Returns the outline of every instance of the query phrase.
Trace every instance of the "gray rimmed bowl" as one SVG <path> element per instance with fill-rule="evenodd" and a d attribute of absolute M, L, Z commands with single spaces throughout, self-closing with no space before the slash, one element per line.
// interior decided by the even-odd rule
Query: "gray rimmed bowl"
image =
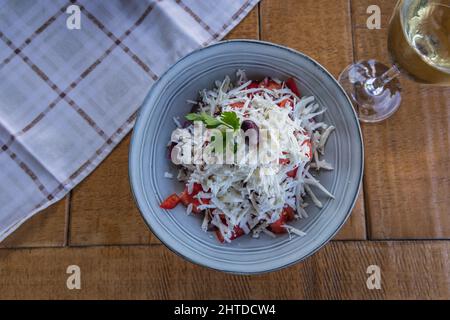
<path fill-rule="evenodd" d="M 349 216 L 356 201 L 363 173 L 363 145 L 361 131 L 357 117 L 348 98 L 336 80 L 318 63 L 304 54 L 285 47 L 258 41 L 236 40 L 222 42 L 193 52 L 176 63 L 154 84 L 144 102 L 134 128 L 129 157 L 129 175 L 135 200 L 145 220 L 153 232 L 168 248 L 192 262 L 211 268 L 227 272 L 246 274 L 268 272 L 289 266 L 310 256 L 327 243 L 341 228 Z M 176 169 L 167 158 L 167 144 L 175 127 L 173 117 L 183 118 L 191 109 L 186 100 L 197 100 L 199 90 L 212 87 L 215 80 L 221 80 L 227 75 L 233 78 L 238 69 L 245 69 L 249 79 L 261 79 L 268 76 L 284 79 L 291 77 L 295 79 L 302 95 L 314 95 L 321 106 L 327 108 L 323 121 L 336 127 L 336 131 L 331 135 L 326 148 L 325 159 L 335 167 L 334 171 L 320 173 L 319 178 L 323 185 L 335 195 L 335 200 L 320 197 L 324 204 L 322 210 L 311 205 L 307 209 L 309 218 L 295 222 L 294 226 L 307 233 L 305 237 L 294 237 L 290 240 L 288 234 L 274 239 L 263 235 L 257 240 L 245 235 L 229 244 L 220 244 L 213 235 L 202 231 L 200 218 L 186 215 L 184 206 L 180 206 L 170 211 L 162 210 L 159 205 L 169 194 L 183 191 L 183 185 L 175 179 L 164 178 L 164 172 L 172 172 L 176 177 Z"/>

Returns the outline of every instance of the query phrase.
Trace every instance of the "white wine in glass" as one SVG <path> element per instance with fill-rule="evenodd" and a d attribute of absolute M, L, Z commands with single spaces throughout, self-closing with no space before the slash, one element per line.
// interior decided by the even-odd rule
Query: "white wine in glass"
<path fill-rule="evenodd" d="M 446 86 L 450 85 L 450 0 L 399 0 L 390 21 L 388 40 L 388 47 L 391 59 L 394 65 L 390 68 L 379 62 L 374 60 L 361 61 L 346 68 L 340 76 L 339 81 L 351 99 L 361 121 L 366 122 L 379 122 L 391 116 L 398 108 L 401 102 L 401 90 L 400 83 L 397 77 L 402 73 L 419 83 Z"/>

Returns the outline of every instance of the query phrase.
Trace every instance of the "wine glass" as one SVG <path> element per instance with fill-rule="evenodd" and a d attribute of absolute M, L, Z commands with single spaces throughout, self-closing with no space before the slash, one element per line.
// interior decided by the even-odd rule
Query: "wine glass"
<path fill-rule="evenodd" d="M 420 83 L 438 85 L 450 85 L 450 0 L 399 0 L 396 6 L 390 22 L 388 40 L 388 47 L 393 66 L 390 68 L 375 60 L 360 61 L 347 67 L 340 75 L 339 81 L 352 101 L 360 121 L 373 123 L 381 121 L 391 116 L 399 108 L 401 101 L 401 88 L 398 76 L 402 73 Z"/>

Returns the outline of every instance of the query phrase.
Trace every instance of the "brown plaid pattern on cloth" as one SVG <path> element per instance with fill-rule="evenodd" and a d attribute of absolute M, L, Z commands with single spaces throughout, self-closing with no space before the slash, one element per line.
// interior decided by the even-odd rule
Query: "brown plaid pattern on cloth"
<path fill-rule="evenodd" d="M 137 111 L 150 87 L 169 66 L 191 51 L 219 40 L 227 33 L 257 4 L 258 0 L 230 0 L 220 1 L 198 0 L 150 0 L 68 1 L 0 0 L 0 102 L 0 241 L 34 214 L 62 198 L 104 159 L 133 126 Z M 81 13 L 81 30 L 66 28 L 67 6 L 77 4 Z"/>

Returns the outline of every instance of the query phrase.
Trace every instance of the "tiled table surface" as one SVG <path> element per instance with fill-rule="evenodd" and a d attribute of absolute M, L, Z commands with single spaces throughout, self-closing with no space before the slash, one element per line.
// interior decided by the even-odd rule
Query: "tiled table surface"
<path fill-rule="evenodd" d="M 127 170 L 129 135 L 98 169 L 63 200 L 30 220 L 0 245 L 0 298 L 174 298 L 178 299 L 209 298 L 281 298 L 450 298 L 450 89 L 421 86 L 402 77 L 403 101 L 401 108 L 392 118 L 379 125 L 363 125 L 366 159 L 363 189 L 350 219 L 332 243 L 303 263 L 279 272 L 253 277 L 229 275 L 205 269 L 186 262 L 161 245 L 146 227 L 131 197 Z M 391 0 L 263 0 L 228 37 L 259 39 L 286 45 L 304 52 L 319 61 L 336 76 L 353 60 L 373 58 L 388 62 L 386 46 L 386 27 L 395 2 Z M 66 286 L 66 267 L 73 264 L 81 266 L 83 278 L 82 290 L 68 290 Z M 382 272 L 382 290 L 368 290 L 366 286 L 366 268 L 372 264 L 380 265 Z M 378 4 L 382 12 L 382 30 L 370 30 L 366 28 L 367 6 Z"/>

